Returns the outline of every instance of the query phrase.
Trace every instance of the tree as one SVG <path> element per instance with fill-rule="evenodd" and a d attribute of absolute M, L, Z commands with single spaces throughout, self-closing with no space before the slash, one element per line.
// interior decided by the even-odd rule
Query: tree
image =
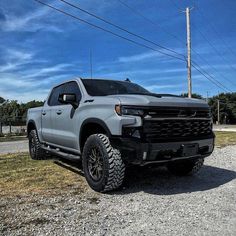
<path fill-rule="evenodd" d="M 215 96 L 209 99 L 209 104 L 211 108 L 213 117 L 213 121 L 215 122 L 217 121 L 218 107 L 218 100 L 220 100 L 220 123 L 224 123 L 235 124 L 236 122 L 236 93 L 222 93 L 217 96 Z"/>
<path fill-rule="evenodd" d="M 4 98 L 0 97 L 0 104 L 4 102 L 6 100 Z"/>
<path fill-rule="evenodd" d="M 203 97 L 201 95 L 194 93 L 192 94 L 192 98 L 203 99 Z M 184 97 L 188 97 L 188 93 L 182 93 L 181 96 Z"/>
<path fill-rule="evenodd" d="M 25 124 L 26 119 L 27 111 L 29 108 L 38 107 L 43 105 L 43 102 L 41 101 L 36 101 L 34 100 L 26 103 L 22 103 L 20 104 L 15 100 L 11 100 L 13 101 L 7 101 L 2 105 L 0 107 L 0 122 L 3 123 L 8 124 L 10 123 L 14 125 L 20 125 Z"/>

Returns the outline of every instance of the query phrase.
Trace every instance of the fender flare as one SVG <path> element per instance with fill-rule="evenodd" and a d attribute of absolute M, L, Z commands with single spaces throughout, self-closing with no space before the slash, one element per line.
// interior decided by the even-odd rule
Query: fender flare
<path fill-rule="evenodd" d="M 82 133 L 84 126 L 90 123 L 97 124 L 99 125 L 105 130 L 108 137 L 111 137 L 112 135 L 109 129 L 103 120 L 96 118 L 89 118 L 85 120 L 84 120 L 80 127 L 79 142 L 81 142 L 82 134 Z"/>
<path fill-rule="evenodd" d="M 29 134 L 29 125 L 32 124 L 33 124 L 37 132 L 37 127 L 35 121 L 31 119 L 28 121 L 27 122 L 27 134 Z"/>

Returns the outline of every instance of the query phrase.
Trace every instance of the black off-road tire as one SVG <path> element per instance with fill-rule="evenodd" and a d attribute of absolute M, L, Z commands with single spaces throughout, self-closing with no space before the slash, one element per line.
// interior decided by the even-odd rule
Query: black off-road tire
<path fill-rule="evenodd" d="M 83 150 L 82 159 L 82 163 L 85 177 L 90 187 L 94 190 L 98 192 L 106 192 L 117 189 L 122 185 L 125 173 L 125 165 L 121 157 L 120 151 L 112 147 L 110 143 L 109 139 L 106 135 L 102 134 L 92 134 L 87 140 L 84 146 Z M 93 153 L 94 150 L 96 150 L 97 159 L 99 159 L 100 166 L 99 167 L 100 172 L 98 172 L 100 177 L 95 180 L 91 169 L 91 163 L 93 163 L 92 165 L 95 165 Z M 90 158 L 92 154 L 93 158 Z"/>
<path fill-rule="evenodd" d="M 177 162 L 169 163 L 167 166 L 168 170 L 173 174 L 179 176 L 193 175 L 197 173 L 200 170 L 204 163 L 204 158 L 198 158 L 200 159 Z"/>
<path fill-rule="evenodd" d="M 30 155 L 33 160 L 39 160 L 48 159 L 46 158 L 47 154 L 46 153 L 41 147 L 37 133 L 37 131 L 35 130 L 31 130 L 28 137 L 29 141 L 29 151 Z"/>

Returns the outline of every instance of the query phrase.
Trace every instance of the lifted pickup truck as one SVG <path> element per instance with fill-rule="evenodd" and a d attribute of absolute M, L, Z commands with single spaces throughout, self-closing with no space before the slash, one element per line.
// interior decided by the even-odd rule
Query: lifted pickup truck
<path fill-rule="evenodd" d="M 27 117 L 27 128 L 30 154 L 33 159 L 46 159 L 49 153 L 71 159 L 82 160 L 83 171 L 90 187 L 96 191 L 105 192 L 118 188 L 122 185 L 127 165 L 131 165 L 165 164 L 171 173 L 178 175 L 186 175 L 196 173 L 202 166 L 205 158 L 211 154 L 214 148 L 214 135 L 212 129 L 212 120 L 209 106 L 202 100 L 185 98 L 166 94 L 155 94 L 148 91 L 139 85 L 126 81 L 91 79 L 74 79 L 61 84 L 52 89 L 43 107 L 29 109 Z"/>

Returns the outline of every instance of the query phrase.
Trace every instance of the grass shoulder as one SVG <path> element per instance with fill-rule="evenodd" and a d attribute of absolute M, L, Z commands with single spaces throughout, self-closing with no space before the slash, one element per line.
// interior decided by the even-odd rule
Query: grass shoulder
<path fill-rule="evenodd" d="M 6 135 L 8 136 L 4 136 L 0 137 L 0 142 L 4 142 L 15 141 L 27 140 L 27 139 L 26 135 L 22 136 L 12 136 Z"/>
<path fill-rule="evenodd" d="M 37 161 L 30 159 L 29 154 L 27 153 L 18 153 L 16 154 L 0 155 L 0 196 L 13 196 L 25 194 L 36 194 L 40 193 L 47 194 L 56 194 L 67 191 L 78 193 L 84 192 L 86 185 L 84 178 L 79 175 L 60 166 L 55 164 L 54 160 Z"/>
<path fill-rule="evenodd" d="M 236 132 L 231 132 L 217 131 L 216 133 L 215 131 L 216 138 L 215 145 L 220 147 L 224 147 L 230 145 L 236 145 Z"/>

